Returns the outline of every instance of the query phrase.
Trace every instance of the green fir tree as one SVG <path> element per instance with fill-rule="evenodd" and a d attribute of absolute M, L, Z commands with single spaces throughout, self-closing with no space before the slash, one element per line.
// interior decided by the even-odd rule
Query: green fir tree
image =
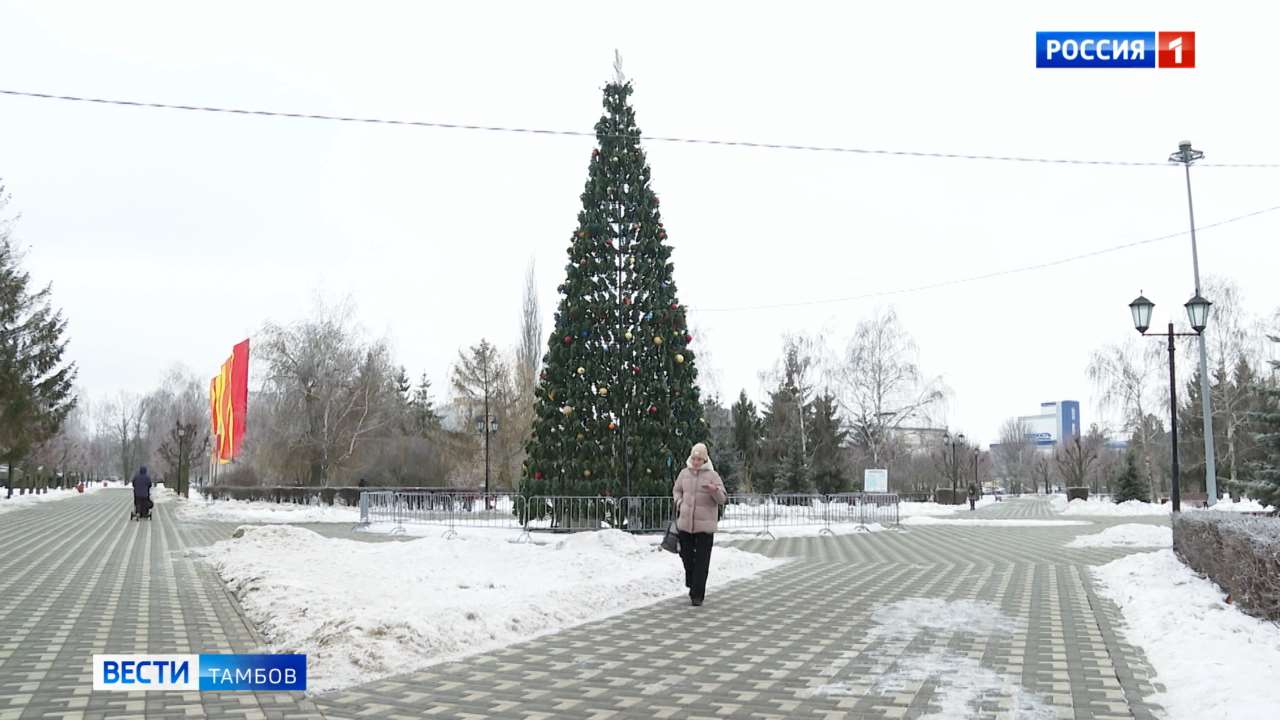
<path fill-rule="evenodd" d="M 592 151 L 576 229 L 570 239 L 565 279 L 558 289 L 560 298 L 535 397 L 535 414 L 525 462 L 523 487 L 531 494 L 666 496 L 692 445 L 707 438 L 685 308 L 680 304 L 673 278 L 672 250 L 659 210 L 634 113 L 628 101 L 632 85 L 619 79 L 604 88 L 604 113 L 596 125 L 597 147 Z"/>
<path fill-rule="evenodd" d="M 1125 455 L 1124 468 L 1116 482 L 1114 497 L 1114 502 L 1119 503 L 1132 500 L 1150 501 L 1150 495 L 1148 485 L 1139 476 L 1137 471 L 1134 452 L 1130 451 Z"/>

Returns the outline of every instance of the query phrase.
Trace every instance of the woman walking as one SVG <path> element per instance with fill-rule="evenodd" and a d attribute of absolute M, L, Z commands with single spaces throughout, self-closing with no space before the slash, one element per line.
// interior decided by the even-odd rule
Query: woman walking
<path fill-rule="evenodd" d="M 673 488 L 673 496 L 678 512 L 677 525 L 680 541 L 680 554 L 685 570 L 685 579 L 692 605 L 699 606 L 703 603 L 714 534 L 717 529 L 719 507 L 727 502 L 727 496 L 723 482 L 711 463 L 706 445 L 699 442 L 693 446 L 685 468 L 679 474 Z"/>

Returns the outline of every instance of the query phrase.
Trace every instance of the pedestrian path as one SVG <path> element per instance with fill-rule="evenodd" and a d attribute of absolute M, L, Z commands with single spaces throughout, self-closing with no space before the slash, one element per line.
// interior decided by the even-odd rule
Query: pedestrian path
<path fill-rule="evenodd" d="M 1100 531 L 1116 520 L 1071 527 L 991 527 L 968 524 L 907 526 L 904 530 L 834 537 L 738 540 L 734 546 L 793 560 L 775 570 L 712 592 L 701 608 L 673 599 L 492 652 L 322 696 L 173 693 L 94 693 L 90 681 L 90 656 L 101 652 L 252 652 L 264 644 L 215 575 L 185 551 L 231 536 L 234 523 L 180 523 L 170 504 L 159 504 L 152 522 L 129 523 L 129 492 L 111 490 L 0 515 L 0 720 L 50 717 L 435 718 L 921 718 L 953 710 L 947 717 L 1160 718 L 1162 710 L 1143 701 L 1156 689 L 1147 660 L 1117 637 L 1118 611 L 1093 591 L 1086 568 L 1123 555 L 1125 550 L 1063 548 L 1075 535 Z M 959 518 L 1054 519 L 1046 500 L 1025 497 L 958 514 Z"/>
<path fill-rule="evenodd" d="M 91 494 L 38 505 L 0 515 L 0 703 L 0 720 L 23 718 L 190 717 L 275 718 L 308 718 L 320 715 L 314 703 L 299 694 L 92 692 L 91 658 L 94 653 L 252 653 L 262 642 L 216 576 L 206 567 L 187 556 L 187 549 L 230 536 L 232 525 L 186 527 L 177 522 L 169 504 L 157 504 L 151 521 L 129 522 L 133 499 L 128 489 L 105 489 Z"/>

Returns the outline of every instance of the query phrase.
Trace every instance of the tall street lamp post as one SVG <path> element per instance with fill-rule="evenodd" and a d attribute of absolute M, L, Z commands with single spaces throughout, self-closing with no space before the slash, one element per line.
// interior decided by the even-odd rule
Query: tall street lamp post
<path fill-rule="evenodd" d="M 1217 501 L 1215 451 L 1212 424 L 1210 381 L 1207 365 L 1207 354 L 1206 341 L 1203 335 L 1199 333 L 1199 361 L 1206 478 L 1205 482 L 1207 503 L 1212 507 Z M 1192 149 L 1190 141 L 1185 140 L 1180 142 L 1178 151 L 1169 156 L 1169 161 L 1184 164 L 1189 214 L 1195 288 L 1196 297 L 1200 296 L 1202 289 L 1200 280 L 1189 167 L 1193 162 L 1204 158 L 1204 152 Z"/>
<path fill-rule="evenodd" d="M 498 426 L 498 422 L 495 416 L 486 414 L 483 418 L 476 418 L 476 428 L 478 433 L 482 433 L 484 437 L 485 465 L 485 483 L 484 490 L 487 503 L 487 497 L 490 491 L 490 435 L 497 432 Z"/>
<path fill-rule="evenodd" d="M 945 448 L 949 444 L 951 453 L 951 468 L 950 477 L 952 485 L 952 493 L 951 504 L 959 504 L 956 498 L 956 494 L 958 490 L 959 469 L 956 452 L 957 446 L 963 446 L 965 439 L 965 435 L 961 433 L 953 437 L 948 433 L 944 433 L 943 439 Z"/>
<path fill-rule="evenodd" d="M 1171 468 L 1171 499 L 1173 512 L 1180 512 L 1180 475 L 1178 458 L 1176 374 L 1175 365 L 1175 337 L 1201 337 L 1206 325 L 1211 304 L 1197 292 L 1195 296 L 1185 304 L 1191 326 L 1195 333 L 1175 333 L 1173 323 L 1169 321 L 1166 333 L 1169 361 Z M 1147 333 L 1154 304 L 1141 295 L 1129 304 L 1135 327 L 1142 336 L 1161 337 L 1161 333 Z"/>

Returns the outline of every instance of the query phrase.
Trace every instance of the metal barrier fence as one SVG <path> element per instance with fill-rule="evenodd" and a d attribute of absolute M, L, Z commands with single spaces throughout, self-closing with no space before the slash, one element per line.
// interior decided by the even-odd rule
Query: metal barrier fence
<path fill-rule="evenodd" d="M 522 530 L 522 540 L 531 532 L 573 532 L 616 528 L 631 533 L 663 532 L 674 517 L 675 505 L 671 496 L 628 497 L 524 496 L 512 493 L 454 493 L 366 490 L 360 496 L 360 523 L 394 523 L 393 532 L 403 532 L 405 523 L 447 526 L 446 536 L 455 534 L 455 527 L 478 527 Z M 720 512 L 718 531 L 773 536 L 772 529 L 787 527 L 820 527 L 819 534 L 832 534 L 832 525 L 852 525 L 855 529 L 867 530 L 874 524 L 895 528 L 899 526 L 899 496 L 892 493 L 846 493 L 830 495 L 730 495 Z"/>

